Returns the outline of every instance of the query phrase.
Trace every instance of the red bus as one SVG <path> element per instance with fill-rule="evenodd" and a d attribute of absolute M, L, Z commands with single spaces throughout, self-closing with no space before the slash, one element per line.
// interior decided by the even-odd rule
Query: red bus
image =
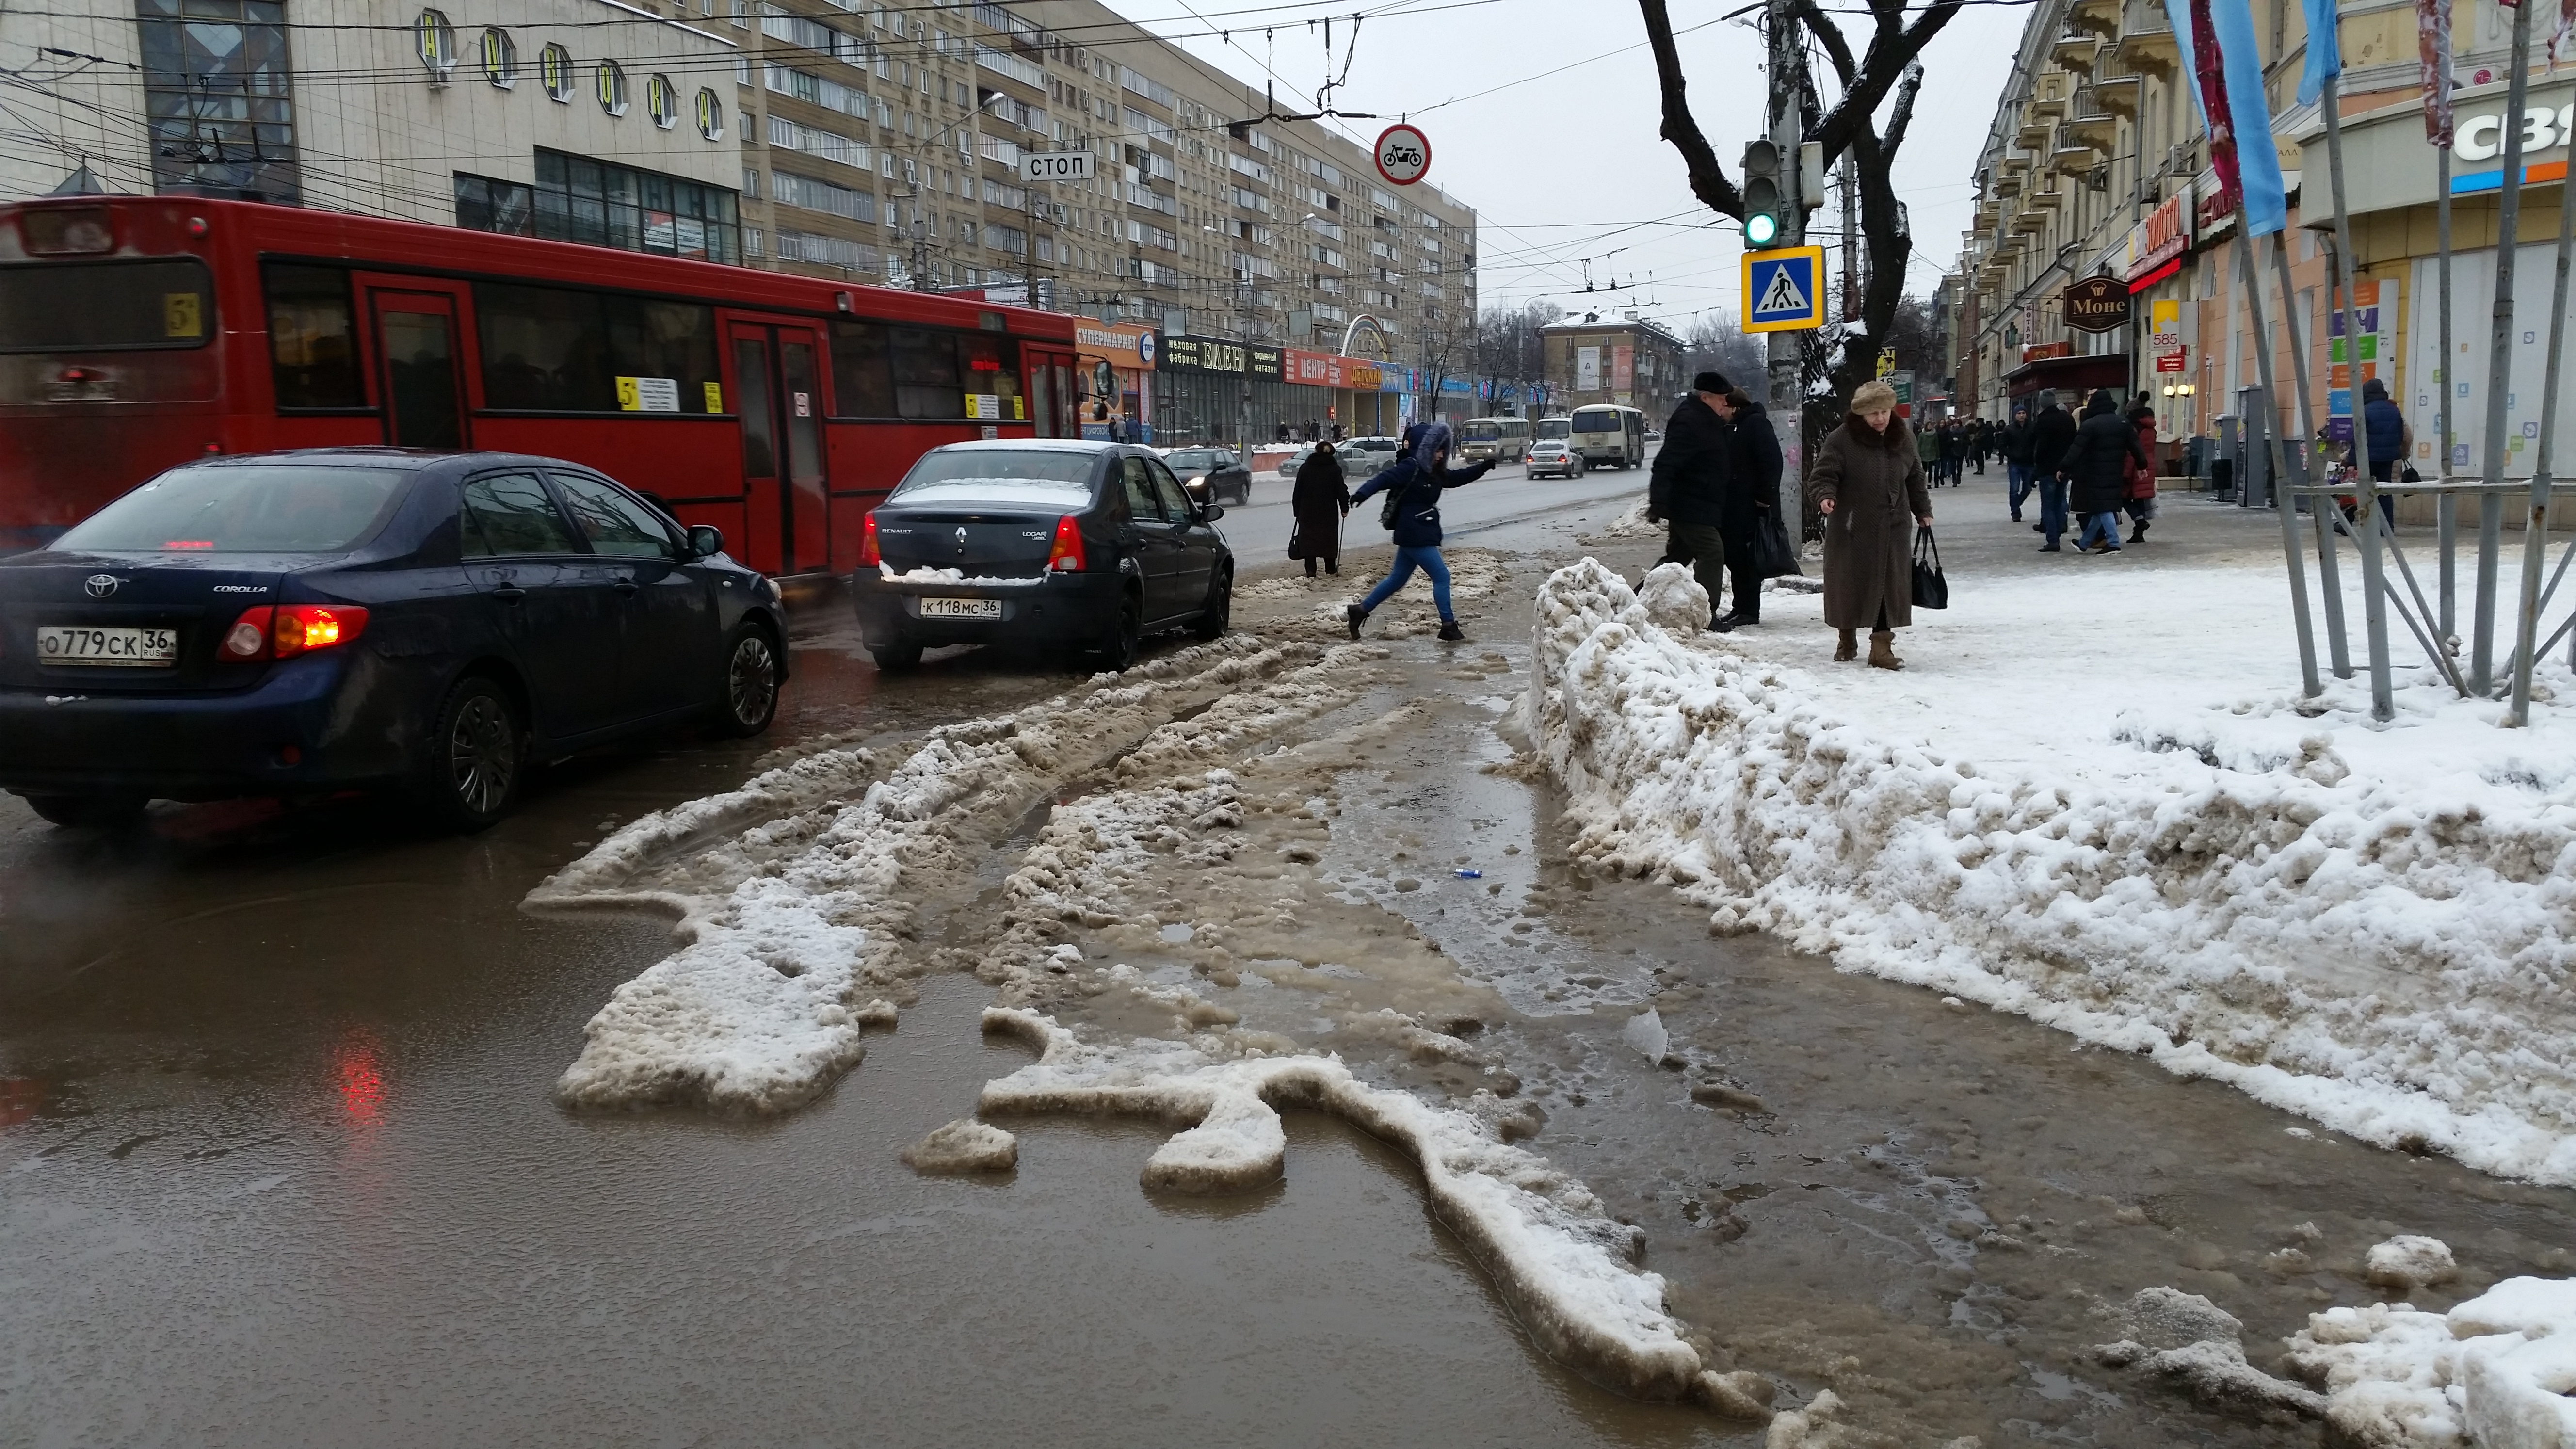
<path fill-rule="evenodd" d="M 1068 315 L 574 244 L 255 203 L 176 197 L 72 197 L 0 206 L 0 555 L 38 546 L 156 472 L 199 454 L 358 444 L 514 451 L 571 458 L 663 498 L 683 522 L 719 526 L 734 557 L 768 574 L 846 573 L 856 566 L 863 516 L 929 448 L 976 437 L 1079 437 L 1074 319 Z"/>

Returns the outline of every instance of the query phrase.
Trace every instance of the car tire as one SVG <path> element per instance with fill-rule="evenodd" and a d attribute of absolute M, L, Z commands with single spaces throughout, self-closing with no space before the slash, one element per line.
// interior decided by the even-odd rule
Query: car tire
<path fill-rule="evenodd" d="M 783 673 L 777 643 L 765 628 L 747 620 L 737 628 L 725 652 L 723 691 L 718 710 L 719 731 L 729 737 L 748 738 L 768 730 L 777 709 Z"/>
<path fill-rule="evenodd" d="M 30 809 L 42 819 L 55 826 L 65 828 L 113 829 L 128 825 L 139 817 L 149 802 L 145 797 L 118 795 L 64 794 L 60 795 L 31 795 L 24 797 Z"/>
<path fill-rule="evenodd" d="M 475 674 L 462 678 L 450 689 L 432 719 L 427 762 L 414 793 L 423 814 L 447 830 L 467 834 L 487 828 L 508 814 L 518 799 L 529 763 L 527 733 L 517 705 L 500 683 L 487 675 Z"/>
<path fill-rule="evenodd" d="M 1143 605 L 1138 593 L 1123 593 L 1119 608 L 1105 632 L 1094 645 L 1093 651 L 1102 672 L 1123 672 L 1136 663 L 1141 649 L 1143 626 Z"/>
<path fill-rule="evenodd" d="M 1220 567 L 1199 616 L 1192 626 L 1193 635 L 1202 640 L 1214 640 L 1223 636 L 1229 629 L 1232 591 L 1232 574 L 1230 568 Z"/>
<path fill-rule="evenodd" d="M 870 653 L 880 671 L 888 673 L 908 672 L 918 667 L 924 652 L 923 646 L 917 643 L 900 642 L 870 647 Z"/>

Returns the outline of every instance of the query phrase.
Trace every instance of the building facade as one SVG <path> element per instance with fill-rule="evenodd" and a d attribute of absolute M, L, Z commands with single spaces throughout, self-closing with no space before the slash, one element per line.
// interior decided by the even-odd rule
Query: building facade
<path fill-rule="evenodd" d="M 1595 313 L 1572 314 L 1541 329 L 1542 361 L 1551 410 L 1562 412 L 1590 404 L 1626 404 L 1644 409 L 1658 425 L 1688 386 L 1686 343 L 1657 323 L 1628 314 Z"/>

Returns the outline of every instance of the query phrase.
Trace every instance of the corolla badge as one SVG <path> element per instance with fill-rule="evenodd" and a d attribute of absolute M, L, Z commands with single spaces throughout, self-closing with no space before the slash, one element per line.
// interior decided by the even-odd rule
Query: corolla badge
<path fill-rule="evenodd" d="M 85 593 L 94 598 L 104 599 L 115 593 L 121 581 L 111 575 L 101 573 L 89 576 L 84 582 Z"/>

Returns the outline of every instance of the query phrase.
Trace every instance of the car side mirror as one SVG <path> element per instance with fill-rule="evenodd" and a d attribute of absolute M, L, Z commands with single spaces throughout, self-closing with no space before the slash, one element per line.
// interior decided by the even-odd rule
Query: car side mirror
<path fill-rule="evenodd" d="M 1203 521 L 1213 522 L 1221 518 L 1225 511 L 1223 505 L 1211 502 L 1200 505 L 1200 515 Z"/>
<path fill-rule="evenodd" d="M 687 529 L 687 545 L 691 558 L 707 558 L 722 552 L 724 544 L 721 530 L 711 525 L 695 525 Z"/>

